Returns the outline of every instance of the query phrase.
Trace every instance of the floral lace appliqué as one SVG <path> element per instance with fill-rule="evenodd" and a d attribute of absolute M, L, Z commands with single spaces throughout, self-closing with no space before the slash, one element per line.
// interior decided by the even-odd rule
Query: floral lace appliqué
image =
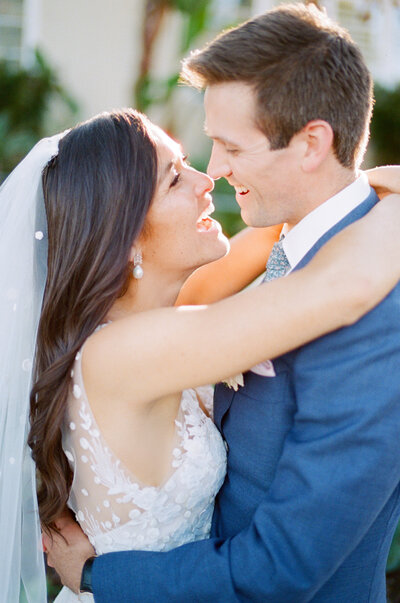
<path fill-rule="evenodd" d="M 73 368 L 67 414 L 63 429 L 63 447 L 74 475 L 69 502 L 82 528 L 99 554 L 112 551 L 134 549 L 161 551 L 170 549 L 191 541 L 209 537 L 215 496 L 222 484 L 226 469 L 226 452 L 221 436 L 210 418 L 205 415 L 198 405 L 198 394 L 206 408 L 211 411 L 212 388 L 183 391 L 176 427 L 179 444 L 172 451 L 170 478 L 160 487 L 145 486 L 137 480 L 107 446 L 95 421 L 86 397 L 81 374 L 81 355 L 78 354 Z"/>

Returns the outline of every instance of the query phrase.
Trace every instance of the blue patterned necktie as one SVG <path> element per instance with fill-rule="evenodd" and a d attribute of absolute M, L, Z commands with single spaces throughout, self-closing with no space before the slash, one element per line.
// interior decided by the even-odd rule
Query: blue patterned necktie
<path fill-rule="evenodd" d="M 271 251 L 266 267 L 266 274 L 262 282 L 268 282 L 277 278 L 283 277 L 290 269 L 291 267 L 283 248 L 283 240 L 284 236 L 281 236 L 279 242 L 275 243 Z"/>

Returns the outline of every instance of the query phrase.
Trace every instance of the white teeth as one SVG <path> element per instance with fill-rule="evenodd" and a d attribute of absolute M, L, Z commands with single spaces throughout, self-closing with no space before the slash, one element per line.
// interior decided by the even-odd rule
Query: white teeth
<path fill-rule="evenodd" d="M 242 194 L 249 192 L 249 191 L 250 190 L 243 186 L 235 186 L 235 189 L 237 193 Z"/>
<path fill-rule="evenodd" d="M 215 209 L 214 205 L 211 203 L 202 213 L 199 217 L 198 219 L 198 223 L 199 222 L 209 217 L 209 216 Z"/>

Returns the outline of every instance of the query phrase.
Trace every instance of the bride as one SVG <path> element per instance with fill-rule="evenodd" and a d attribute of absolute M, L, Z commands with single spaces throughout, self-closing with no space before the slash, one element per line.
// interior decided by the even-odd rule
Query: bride
<path fill-rule="evenodd" d="M 240 289 L 259 272 L 260 258 L 276 240 L 276 229 L 246 232 L 237 242 L 238 249 L 226 257 L 229 243 L 211 216 L 213 180 L 189 166 L 178 144 L 136 111 L 126 110 L 101 114 L 64 134 L 40 142 L 3 185 L 0 193 L 1 275 L 4 290 L 0 318 L 3 337 L 1 394 L 2 464 L 0 537 L 11 546 L 2 550 L 1 578 L 6 602 L 18 601 L 20 573 L 28 601 L 45 601 L 43 582 L 37 580 L 41 562 L 34 525 L 35 500 L 33 470 L 24 448 L 26 402 L 33 359 L 29 444 L 40 475 L 38 498 L 42 527 L 49 533 L 68 504 L 97 553 L 127 549 L 166 550 L 209 535 L 214 498 L 224 478 L 226 457 L 224 442 L 212 422 L 212 390 L 204 385 L 227 378 L 332 330 L 351 323 L 378 303 L 399 280 L 400 246 L 392 233 L 400 218 L 399 200 L 393 195 L 325 246 L 308 266 L 287 277 L 222 300 Z M 245 251 L 254 257 L 250 269 L 235 259 Z M 78 601 L 79 597 L 64 587 L 58 601 Z M 173 307 L 178 304 L 218 302 L 210 305 Z M 198 297 L 196 280 L 205 285 Z M 23 501 L 23 533 L 19 531 Z M 388 266 L 387 254 L 395 260 Z"/>

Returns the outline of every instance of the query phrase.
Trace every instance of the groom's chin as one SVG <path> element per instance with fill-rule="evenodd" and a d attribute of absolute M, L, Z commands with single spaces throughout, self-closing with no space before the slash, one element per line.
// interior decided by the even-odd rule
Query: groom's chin
<path fill-rule="evenodd" d="M 260 228 L 272 225 L 272 224 L 267 223 L 265 217 L 260 216 L 256 213 L 252 212 L 247 208 L 241 208 L 241 217 L 244 223 L 248 226 L 256 228 Z"/>
<path fill-rule="evenodd" d="M 255 228 L 263 228 L 275 226 L 279 226 L 286 221 L 282 216 L 276 216 L 270 215 L 266 212 L 261 211 L 257 211 L 256 207 L 252 212 L 250 207 L 245 208 L 241 208 L 241 217 L 243 221 L 247 226 Z"/>
<path fill-rule="evenodd" d="M 241 208 L 240 209 L 240 214 L 243 221 L 247 226 L 251 226 L 254 227 L 259 226 L 254 222 L 256 222 L 253 218 L 251 214 L 247 209 Z"/>

